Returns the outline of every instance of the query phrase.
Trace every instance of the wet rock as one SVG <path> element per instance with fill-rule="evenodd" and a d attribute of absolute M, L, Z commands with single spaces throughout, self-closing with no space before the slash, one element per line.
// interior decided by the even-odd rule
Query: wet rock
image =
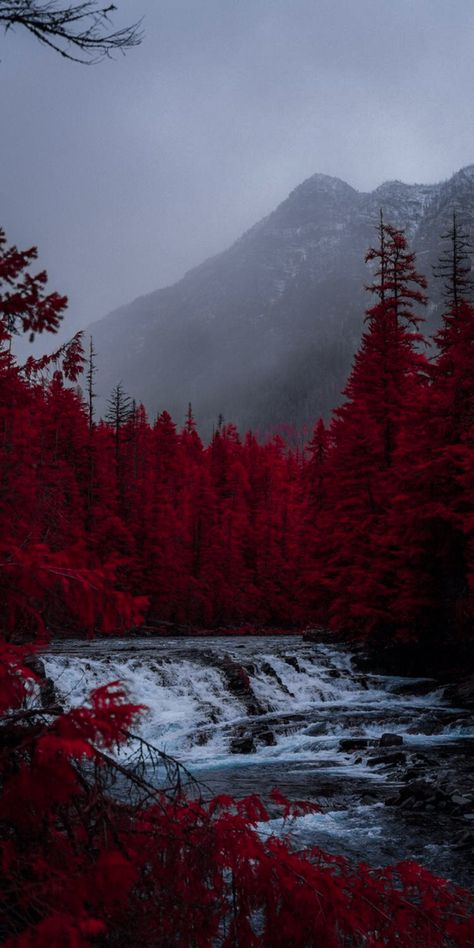
<path fill-rule="evenodd" d="M 470 805 L 471 801 L 469 797 L 454 793 L 451 799 L 452 803 L 456 805 L 461 807 Z"/>
<path fill-rule="evenodd" d="M 464 820 L 472 822 L 473 820 L 474 822 L 474 812 L 470 812 L 468 813 L 464 813 L 463 816 Z"/>
<path fill-rule="evenodd" d="M 367 763 L 368 766 L 387 765 L 385 766 L 402 764 L 406 762 L 406 755 L 402 752 L 396 752 L 394 753 L 386 754 L 382 756 L 373 756 L 368 758 Z"/>
<path fill-rule="evenodd" d="M 424 696 L 432 691 L 438 686 L 434 679 L 421 679 L 419 680 L 415 680 L 399 685 L 393 689 L 395 693 L 401 695 L 420 696 Z"/>
<path fill-rule="evenodd" d="M 474 838 L 471 832 L 467 830 L 457 836 L 454 845 L 456 849 L 471 849 L 474 844 Z"/>
<path fill-rule="evenodd" d="M 379 742 L 380 747 L 388 747 L 399 746 L 403 744 L 403 737 L 397 734 L 387 732 L 382 735 Z"/>
<path fill-rule="evenodd" d="M 265 674 L 275 679 L 283 691 L 287 694 L 292 697 L 294 696 L 284 683 L 281 678 L 273 667 L 267 662 L 263 662 L 261 666 L 261 671 Z"/>
<path fill-rule="evenodd" d="M 57 692 L 53 680 L 46 676 L 40 685 L 40 701 L 43 708 L 49 708 L 53 706 L 60 707 Z"/>
<path fill-rule="evenodd" d="M 420 726 L 417 730 L 416 726 L 412 732 L 413 733 L 422 733 L 427 736 L 432 735 L 436 735 L 442 733 L 444 729 L 442 722 L 433 721 L 428 723 L 424 724 L 422 728 Z"/>
<path fill-rule="evenodd" d="M 384 802 L 385 806 L 391 807 L 392 806 L 399 806 L 401 802 L 400 796 L 398 794 L 397 796 L 393 796 L 386 798 Z"/>
<path fill-rule="evenodd" d="M 208 743 L 210 734 L 204 730 L 197 735 L 195 743 L 196 743 L 196 746 L 204 746 Z"/>
<path fill-rule="evenodd" d="M 234 693 L 247 693 L 250 689 L 250 682 L 249 677 L 244 668 L 237 663 L 231 660 L 228 656 L 224 656 L 221 663 L 222 670 L 223 670 L 229 686 L 229 689 Z"/>
<path fill-rule="evenodd" d="M 39 697 L 42 708 L 52 710 L 56 713 L 60 713 L 63 709 L 59 699 L 57 691 L 54 682 L 51 678 L 46 676 L 46 672 L 44 663 L 37 655 L 30 655 L 25 660 L 25 665 L 38 677 L 39 693 Z"/>
<path fill-rule="evenodd" d="M 258 740 L 267 746 L 273 746 L 277 743 L 274 735 L 271 730 L 268 729 L 263 731 L 258 732 L 256 736 Z"/>
<path fill-rule="evenodd" d="M 428 800 L 433 794 L 433 783 L 430 781 L 421 779 L 412 782 L 407 789 L 406 793 L 413 795 L 417 799 L 424 799 Z M 401 793 L 405 793 L 404 789 Z"/>
<path fill-rule="evenodd" d="M 420 811 L 438 809 L 445 810 L 450 808 L 450 798 L 438 784 L 430 780 L 419 779 L 414 780 L 402 787 L 396 797 L 392 797 L 385 801 L 386 805 L 398 806 L 403 809 Z"/>
<path fill-rule="evenodd" d="M 406 782 L 408 782 L 422 778 L 423 772 L 420 767 L 411 767 L 404 773 L 402 779 Z"/>
<path fill-rule="evenodd" d="M 464 706 L 468 708 L 474 708 L 474 675 L 470 675 L 453 684 L 448 686 L 444 690 L 445 697 L 456 704 Z"/>
<path fill-rule="evenodd" d="M 339 750 L 346 753 L 350 753 L 354 751 L 366 749 L 371 745 L 369 739 L 363 738 L 348 738 L 346 739 L 341 739 L 339 743 Z"/>
<path fill-rule="evenodd" d="M 220 660 L 213 656 L 213 664 L 221 670 L 226 680 L 230 692 L 236 697 L 241 700 L 250 715 L 259 715 L 265 713 L 265 709 L 262 708 L 251 687 L 250 679 L 244 667 L 231 659 L 228 655 L 224 655 Z"/>
<path fill-rule="evenodd" d="M 253 736 L 250 732 L 246 732 L 233 738 L 230 744 L 230 752 L 234 754 L 247 754 L 256 752 L 256 748 Z"/>
<path fill-rule="evenodd" d="M 314 724 L 307 728 L 305 734 L 309 736 L 319 736 L 323 735 L 327 733 L 327 727 L 325 723 L 321 723 L 317 724 Z"/>
<path fill-rule="evenodd" d="M 295 656 L 283 655 L 280 657 L 289 665 L 295 669 L 299 673 L 303 672 L 299 665 L 297 658 Z"/>
<path fill-rule="evenodd" d="M 39 679 L 45 679 L 46 675 L 44 662 L 36 655 L 30 655 L 25 658 L 24 663 Z"/>

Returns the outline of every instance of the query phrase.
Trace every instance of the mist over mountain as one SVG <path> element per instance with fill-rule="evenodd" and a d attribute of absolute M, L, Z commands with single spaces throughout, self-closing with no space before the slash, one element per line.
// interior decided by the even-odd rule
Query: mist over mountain
<path fill-rule="evenodd" d="M 243 430 L 250 428 L 263 434 L 285 423 L 300 428 L 329 413 L 339 400 L 363 326 L 363 315 L 370 299 L 364 288 L 371 278 L 363 256 L 377 238 L 375 230 L 381 207 L 387 222 L 405 228 L 417 256 L 417 266 L 429 281 L 425 331 L 432 332 L 439 317 L 440 285 L 431 275 L 441 248 L 440 236 L 449 226 L 455 208 L 461 225 L 468 229 L 474 214 L 474 165 L 469 165 L 441 184 L 410 185 L 397 181 L 386 182 L 370 193 L 360 193 L 340 179 L 318 174 L 301 183 L 278 208 L 243 235 L 233 246 L 187 273 L 178 283 L 134 300 L 88 327 L 97 351 L 99 408 L 119 380 L 130 395 L 145 404 L 151 416 L 166 409 L 180 425 L 191 401 L 201 431 L 208 435 L 220 414 Z"/>

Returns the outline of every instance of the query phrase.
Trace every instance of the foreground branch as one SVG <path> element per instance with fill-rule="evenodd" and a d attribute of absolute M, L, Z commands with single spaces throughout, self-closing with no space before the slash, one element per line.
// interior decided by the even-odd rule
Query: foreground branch
<path fill-rule="evenodd" d="M 17 25 L 23 27 L 45 45 L 51 48 L 64 58 L 84 64 L 92 64 L 110 56 L 116 49 L 123 53 L 141 43 L 142 35 L 139 21 L 127 27 L 114 31 L 110 31 L 111 20 L 110 15 L 116 8 L 114 4 L 101 6 L 94 0 L 60 6 L 54 1 L 32 0 L 0 0 L 0 23 L 4 23 L 6 32 Z"/>

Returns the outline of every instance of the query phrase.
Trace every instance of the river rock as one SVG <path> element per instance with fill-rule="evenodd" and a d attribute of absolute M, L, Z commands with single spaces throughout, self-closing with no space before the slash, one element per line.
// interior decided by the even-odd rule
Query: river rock
<path fill-rule="evenodd" d="M 400 695 L 419 696 L 424 696 L 428 694 L 436 688 L 437 684 L 435 679 L 428 678 L 426 679 L 416 679 L 399 685 L 394 688 L 395 692 Z"/>
<path fill-rule="evenodd" d="M 303 672 L 302 671 L 297 660 L 296 656 L 286 655 L 282 655 L 281 658 L 289 665 L 295 669 L 299 673 Z"/>
<path fill-rule="evenodd" d="M 61 713 L 63 709 L 59 701 L 58 694 L 54 682 L 51 678 L 46 676 L 45 666 L 43 660 L 36 655 L 30 655 L 25 660 L 25 665 L 38 677 L 39 693 L 39 697 L 42 708 L 50 710 L 56 713 Z"/>
<path fill-rule="evenodd" d="M 264 661 L 261 665 L 261 671 L 265 674 L 275 679 L 283 691 L 290 696 L 294 697 L 291 691 L 286 686 L 277 672 L 268 662 Z"/>
<path fill-rule="evenodd" d="M 470 798 L 457 793 L 454 793 L 451 799 L 452 803 L 460 807 L 469 806 L 471 802 Z"/>
<path fill-rule="evenodd" d="M 45 679 L 46 675 L 44 662 L 36 655 L 28 655 L 24 660 L 24 664 L 40 679 Z"/>
<path fill-rule="evenodd" d="M 269 728 L 265 730 L 259 731 L 256 735 L 257 739 L 267 746 L 273 746 L 277 744 L 275 737 L 273 733 Z"/>
<path fill-rule="evenodd" d="M 230 752 L 234 754 L 247 754 L 256 752 L 256 748 L 253 736 L 250 732 L 246 732 L 233 738 L 230 744 Z"/>
<path fill-rule="evenodd" d="M 396 765 L 406 763 L 406 755 L 402 752 L 396 752 L 383 755 L 369 757 L 367 761 L 367 766 L 387 765 Z"/>
<path fill-rule="evenodd" d="M 319 736 L 323 735 L 327 733 L 327 728 L 326 723 L 323 722 L 310 725 L 305 732 L 307 736 Z"/>
<path fill-rule="evenodd" d="M 388 747 L 399 746 L 403 744 L 403 737 L 397 734 L 387 732 L 382 735 L 379 742 L 380 747 Z"/>
<path fill-rule="evenodd" d="M 341 739 L 339 743 L 339 750 L 346 753 L 350 753 L 354 751 L 359 750 L 367 749 L 370 745 L 369 739 L 365 738 L 348 738 L 344 739 Z"/>
<path fill-rule="evenodd" d="M 444 691 L 445 697 L 456 704 L 469 708 L 474 708 L 474 673 L 463 678 L 454 684 L 448 685 Z"/>
<path fill-rule="evenodd" d="M 434 785 L 432 781 L 421 779 L 411 782 L 407 788 L 403 788 L 401 792 L 403 795 L 406 793 L 413 796 L 417 799 L 427 800 L 432 797 Z"/>
<path fill-rule="evenodd" d="M 220 669 L 226 680 L 229 691 L 243 703 L 250 715 L 259 715 L 265 713 L 252 689 L 249 676 L 247 672 L 243 666 L 231 659 L 229 655 L 225 654 L 222 658 L 216 658 L 216 656 L 211 656 L 209 663 L 214 665 Z M 206 659 L 205 655 L 200 658 Z"/>

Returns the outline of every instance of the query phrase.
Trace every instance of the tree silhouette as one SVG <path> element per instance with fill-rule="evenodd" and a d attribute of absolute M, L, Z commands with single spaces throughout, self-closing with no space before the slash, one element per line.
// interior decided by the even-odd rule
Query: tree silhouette
<path fill-rule="evenodd" d="M 61 5 L 53 0 L 0 0 L 0 23 L 5 24 L 5 33 L 17 26 L 23 27 L 45 45 L 51 48 L 63 58 L 84 64 L 93 64 L 109 56 L 116 50 L 123 52 L 138 45 L 141 41 L 140 23 L 136 22 L 130 26 L 115 31 L 110 29 L 111 15 L 117 8 L 114 4 L 102 5 L 95 0 L 83 0 L 83 2 Z"/>
<path fill-rule="evenodd" d="M 472 244 L 467 233 L 458 225 L 456 211 L 453 211 L 452 224 L 446 233 L 441 235 L 441 239 L 449 241 L 449 245 L 441 254 L 437 265 L 433 267 L 435 277 L 443 280 L 442 288 L 445 301 L 449 307 L 456 307 L 461 299 L 468 300 L 472 292 L 473 286 L 471 260 L 473 252 Z"/>

